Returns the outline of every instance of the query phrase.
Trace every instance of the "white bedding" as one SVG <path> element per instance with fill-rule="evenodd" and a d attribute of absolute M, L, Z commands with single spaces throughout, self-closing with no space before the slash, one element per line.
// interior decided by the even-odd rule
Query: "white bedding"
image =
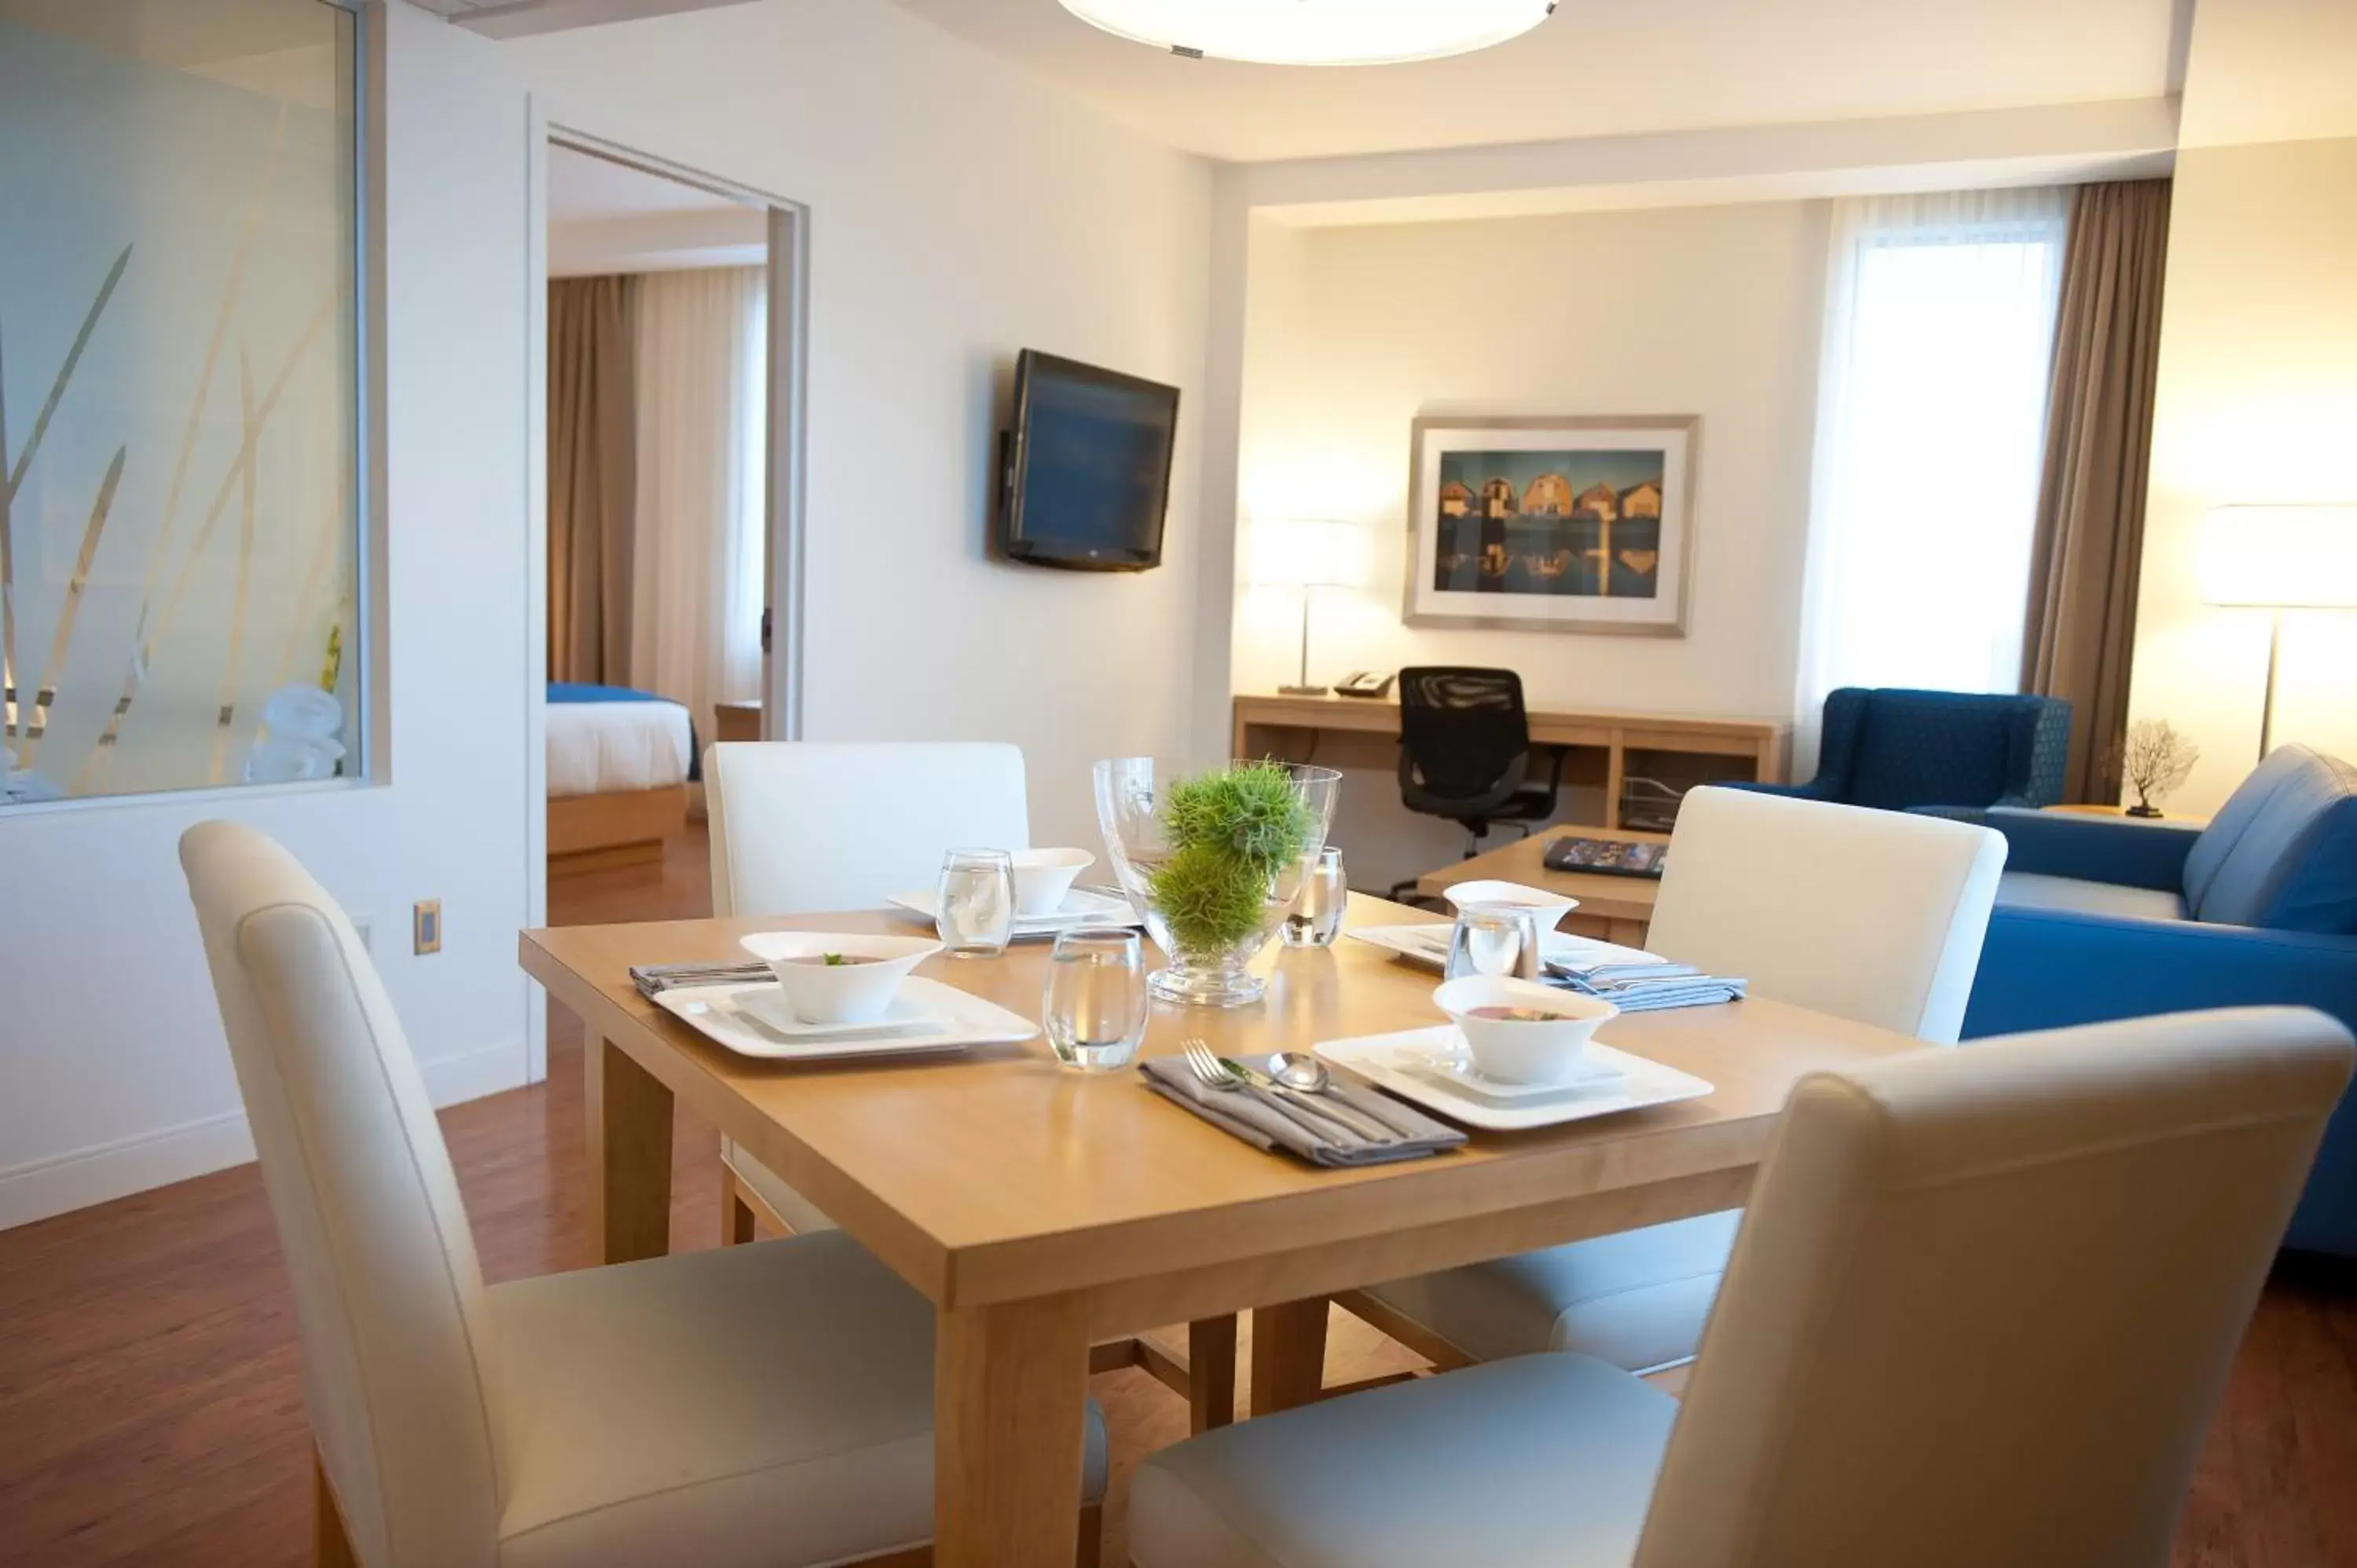
<path fill-rule="evenodd" d="M 690 720 L 685 707 L 667 701 L 546 704 L 546 790 L 550 799 L 654 789 L 685 783 L 691 757 Z"/>

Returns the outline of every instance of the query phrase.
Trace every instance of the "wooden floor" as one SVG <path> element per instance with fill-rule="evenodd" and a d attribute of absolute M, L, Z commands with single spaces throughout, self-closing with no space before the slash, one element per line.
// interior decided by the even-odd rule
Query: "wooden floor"
<path fill-rule="evenodd" d="M 0 1234 L 0 1566 L 290 1568 L 307 1560 L 307 1443 L 300 1405 L 291 1309 L 258 1176 L 251 1165 Z M 2292 1259 L 2278 1269 L 2247 1338 L 2185 1515 L 2176 1568 L 2347 1568 L 2357 1563 L 2357 1270 Z M 549 1082 L 452 1109 L 442 1116 L 487 1276 L 494 1282 L 580 1265 L 585 1260 L 578 1023 L 553 1009 Z M 571 923 L 687 917 L 705 912 L 705 844 L 699 829 L 676 843 L 663 867 L 564 877 L 551 886 L 551 919 Z M 1184 1405 L 1139 1370 L 1092 1380 L 1112 1432 L 1116 1472 L 1105 1562 L 1119 1564 L 1125 1476 L 1141 1455 L 1184 1434 Z M 677 1140 L 673 1248 L 716 1245 L 717 1163 L 711 1133 L 683 1119 Z M 1411 1362 L 1368 1330 L 1338 1321 L 1329 1379 L 1363 1376 Z"/>

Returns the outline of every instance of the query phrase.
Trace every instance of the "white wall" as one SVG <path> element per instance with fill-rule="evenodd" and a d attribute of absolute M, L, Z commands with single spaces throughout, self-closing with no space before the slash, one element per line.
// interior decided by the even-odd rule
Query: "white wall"
<path fill-rule="evenodd" d="M 2182 149 L 2173 194 L 2131 714 L 2167 717 L 2203 748 L 2199 767 L 2170 809 L 2201 815 L 2214 810 L 2255 763 L 2268 635 L 2265 612 L 2215 609 L 2202 604 L 2193 565 L 2195 536 L 2207 509 L 2230 502 L 2357 502 L 2357 9 L 2323 0 L 2201 0 L 2189 45 Z M 2287 617 L 2275 736 L 2357 760 L 2357 613 L 2306 613 Z"/>
<path fill-rule="evenodd" d="M 2202 815 L 2213 811 L 2255 763 L 2268 637 L 2266 613 L 2204 606 L 2194 570 L 2194 540 L 2206 510 L 2226 502 L 2357 502 L 2357 138 L 2186 149 L 2179 158 L 2173 199 L 2144 560 L 2139 593 L 2131 714 L 2168 718 L 2203 749 L 2195 774 L 2169 808 Z M 2275 736 L 2357 760 L 2357 614 L 2310 612 L 2287 617 Z"/>
<path fill-rule="evenodd" d="M 0 1226 L 238 1162 L 251 1152 L 172 846 L 189 822 L 231 814 L 280 836 L 375 933 L 375 950 L 438 1099 L 508 1088 L 525 1078 L 528 991 L 513 955 L 538 869 L 528 862 L 527 607 L 533 583 L 526 520 L 528 90 L 562 122 L 810 205 L 808 736 L 813 738 L 1001 738 L 1025 747 L 1040 842 L 1096 843 L 1087 767 L 1100 756 L 1181 750 L 1192 681 L 1211 178 L 1207 164 L 1147 144 L 880 0 L 785 0 L 500 45 L 396 4 L 389 7 L 390 788 L 70 809 L 0 819 L 0 986 L 10 994 L 0 1104 Z M 1015 351 L 1030 345 L 1178 383 L 1184 393 L 1166 566 L 1140 576 L 1064 575 L 985 558 L 996 436 Z M 445 950 L 407 956 L 410 903 L 444 899 Z"/>
<path fill-rule="evenodd" d="M 878 0 L 781 1 L 518 41 L 508 46 L 556 120 L 811 206 L 809 389 L 806 739 L 1004 739 L 1022 746 L 1029 767 L 1034 835 L 1042 842 L 1096 843 L 1088 767 L 1103 756 L 1179 751 L 1191 673 L 1211 181 L 1209 166 L 1119 130 L 1029 77 Z M 1060 574 L 985 559 L 996 446 L 1015 353 L 1028 345 L 1174 383 L 1183 393 L 1165 566 L 1137 576 Z"/>
<path fill-rule="evenodd" d="M 1438 661 L 1514 667 L 1533 703 L 1780 717 L 1788 712 L 1793 678 L 1828 211 L 1824 202 L 1770 203 L 1297 231 L 1261 227 L 1253 239 L 1241 455 L 1245 567 L 1254 518 L 1340 515 L 1365 524 L 1372 576 L 1363 592 L 1321 591 L 1315 610 L 1312 681 L 1331 681 L 1346 669 Z M 1418 414 L 1700 414 L 1690 634 L 1679 639 L 1408 628 L 1400 621 L 1410 421 Z M 1345 789 L 1343 846 L 1362 887 L 1444 862 L 1462 846 L 1456 828 L 1407 818 L 1388 775 L 1353 772 Z M 1298 656 L 1299 594 L 1246 588 L 1239 592 L 1232 651 L 1234 690 L 1259 692 L 1293 678 Z"/>
<path fill-rule="evenodd" d="M 0 820 L 0 993 L 7 996 L 0 1111 L 0 1227 L 236 1162 L 252 1153 L 174 848 L 186 825 L 213 815 L 245 820 L 285 841 L 355 914 L 372 918 L 374 950 L 437 1099 L 457 1099 L 521 1082 L 525 1071 L 526 985 L 514 962 L 515 932 L 526 911 L 523 633 L 524 102 L 492 44 L 393 5 L 387 88 L 389 570 L 382 586 L 390 616 L 390 787 L 23 810 Z M 426 897 L 445 901 L 445 949 L 426 959 L 408 956 L 409 905 Z"/>

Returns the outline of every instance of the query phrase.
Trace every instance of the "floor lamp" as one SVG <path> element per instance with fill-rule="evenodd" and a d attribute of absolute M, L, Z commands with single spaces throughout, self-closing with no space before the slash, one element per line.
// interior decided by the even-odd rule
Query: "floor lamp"
<path fill-rule="evenodd" d="M 1357 587 L 1363 579 L 1363 534 L 1356 524 L 1342 521 L 1288 519 L 1255 523 L 1251 581 L 1254 586 L 1297 588 L 1302 595 L 1300 660 L 1297 682 L 1280 686 L 1280 693 L 1304 695 L 1322 694 L 1328 688 L 1308 683 L 1310 597 L 1318 587 Z"/>
<path fill-rule="evenodd" d="M 2284 614 L 2288 610 L 2357 609 L 2357 505 L 2249 504 L 2216 507 L 2206 516 L 2197 567 L 2204 601 L 2214 606 L 2266 609 L 2272 617 L 2259 751 L 2263 761 L 2272 746 Z"/>

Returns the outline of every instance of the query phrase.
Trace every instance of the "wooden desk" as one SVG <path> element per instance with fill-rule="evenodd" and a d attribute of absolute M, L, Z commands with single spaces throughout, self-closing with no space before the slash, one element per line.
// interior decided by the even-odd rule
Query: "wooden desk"
<path fill-rule="evenodd" d="M 1785 1095 L 1800 1076 L 1921 1048 L 1906 1037 L 1768 1001 L 1618 1019 L 1606 1026 L 1611 1042 L 1710 1079 L 1711 1096 L 1565 1128 L 1485 1135 L 1445 1157 L 1337 1172 L 1257 1152 L 1153 1095 L 1130 1072 L 1082 1076 L 1057 1067 L 1041 1040 L 948 1058 L 802 1069 L 736 1058 L 637 995 L 627 966 L 736 957 L 737 936 L 760 929 L 901 929 L 879 913 L 540 929 L 521 936 L 522 966 L 586 1022 L 591 1230 L 612 1262 L 666 1249 L 674 1100 L 740 1143 L 936 1304 L 936 1551 L 939 1568 L 1069 1563 L 1076 1544 L 1086 1377 L 1092 1341 L 1259 1307 L 1252 1379 L 1256 1414 L 1314 1396 L 1323 1348 L 1324 1296 L 1382 1281 L 1740 1205 Z M 1238 1011 L 1155 1009 L 1146 1050 L 1166 1055 L 1189 1036 L 1235 1055 L 1437 1021 L 1433 976 L 1346 939 L 1332 950 L 1272 950 L 1267 1001 Z M 1034 943 L 991 961 L 930 961 L 920 972 L 1035 1015 L 1049 951 Z M 1422 919 L 1415 911 L 1354 896 L 1349 924 Z"/>
<path fill-rule="evenodd" d="M 1416 881 L 1416 893 L 1436 897 L 1458 882 L 1494 879 L 1521 883 L 1579 899 L 1579 906 L 1559 922 L 1559 929 L 1633 947 L 1643 947 L 1660 886 L 1658 879 L 1549 870 L 1543 862 L 1546 846 L 1559 837 L 1579 836 L 1658 843 L 1668 842 L 1667 835 L 1581 827 L 1537 833 L 1501 848 L 1427 873 Z"/>
<path fill-rule="evenodd" d="M 1619 827 L 1631 754 L 1667 754 L 1696 759 L 1685 766 L 1698 782 L 1705 774 L 1783 783 L 1788 767 L 1790 725 L 1781 721 L 1597 709 L 1531 711 L 1527 717 L 1534 745 L 1568 750 L 1566 779 L 1602 786 L 1605 802 L 1603 827 Z M 1395 700 L 1242 693 L 1232 699 L 1232 755 L 1239 757 L 1272 756 L 1332 767 L 1393 769 L 1396 765 L 1401 711 Z"/>

